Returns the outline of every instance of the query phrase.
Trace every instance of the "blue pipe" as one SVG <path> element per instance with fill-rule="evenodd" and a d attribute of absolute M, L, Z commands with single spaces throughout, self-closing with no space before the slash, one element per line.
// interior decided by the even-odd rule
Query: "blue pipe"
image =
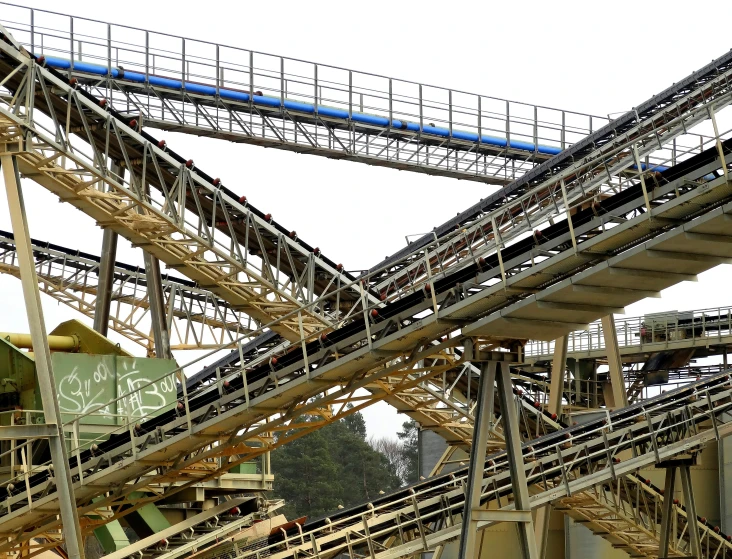
<path fill-rule="evenodd" d="M 241 102 L 250 102 L 250 97 L 254 104 L 269 107 L 286 109 L 308 114 L 316 114 L 330 118 L 348 120 L 349 114 L 347 110 L 289 100 L 282 101 L 278 98 L 260 95 L 253 95 L 232 89 L 220 88 L 218 94 L 223 99 Z M 433 126 L 422 126 L 420 131 L 419 124 L 401 120 L 378 116 L 355 112 L 349 116 L 352 121 L 363 124 L 432 135 L 447 138 L 451 138 L 477 143 L 480 136 L 476 133 L 453 130 L 452 135 L 448 128 Z M 553 156 L 561 153 L 562 148 L 534 144 L 530 142 L 513 140 L 509 142 L 504 138 L 482 135 L 479 140 L 483 144 L 503 148 L 507 148 Z M 170 89 L 183 90 L 200 95 L 215 96 L 217 92 L 215 87 L 197 83 L 150 75 L 147 82 L 151 85 Z M 108 76 L 108 67 L 79 61 L 74 61 L 74 71 L 103 76 Z M 116 68 L 111 68 L 111 78 L 122 79 L 138 83 L 146 83 L 146 76 L 140 72 L 122 71 Z M 67 70 L 71 68 L 70 60 L 52 57 L 45 57 L 45 62 L 48 66 L 58 69 Z"/>

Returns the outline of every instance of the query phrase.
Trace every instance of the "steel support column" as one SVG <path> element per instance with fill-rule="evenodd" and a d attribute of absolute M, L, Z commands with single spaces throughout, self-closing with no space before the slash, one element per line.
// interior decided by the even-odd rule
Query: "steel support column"
<path fill-rule="evenodd" d="M 666 473 L 664 489 L 664 496 L 660 535 L 659 539 L 660 543 L 659 548 L 659 557 L 667 557 L 670 544 L 671 528 L 673 508 L 673 495 L 675 483 L 676 472 L 676 468 L 672 466 L 665 469 Z"/>
<path fill-rule="evenodd" d="M 60 512 L 66 549 L 69 559 L 83 559 L 82 541 L 79 520 L 69 468 L 69 462 L 61 423 L 61 419 L 45 325 L 24 204 L 19 174 L 15 158 L 8 154 L 2 154 L 0 158 L 5 184 L 13 231 L 15 238 L 25 305 L 33 344 L 36 371 L 43 409 L 46 423 L 57 426 L 55 434 L 48 439 L 54 471 L 54 480 L 59 496 Z"/>
<path fill-rule="evenodd" d="M 99 281 L 96 300 L 95 301 L 95 310 L 93 326 L 94 330 L 106 337 L 108 333 L 108 328 L 113 281 L 114 263 L 116 258 L 116 254 L 118 234 L 107 227 L 103 232 L 102 250 L 99 271 Z"/>
<path fill-rule="evenodd" d="M 550 387 L 547 411 L 551 414 L 555 414 L 559 417 L 562 411 L 562 400 L 566 366 L 566 360 L 568 348 L 568 336 L 563 336 L 554 340 L 554 354 L 552 362 Z M 540 559 L 546 557 L 550 515 L 551 517 L 551 505 L 549 504 L 537 509 L 535 520 L 535 535 Z"/>
<path fill-rule="evenodd" d="M 474 516 L 475 510 L 479 508 L 488 437 L 493 416 L 496 376 L 498 362 L 490 361 L 482 364 L 479 385 L 478 400 L 476 410 L 474 430 L 470 456 L 468 479 L 462 522 L 463 529 L 460 535 L 459 559 L 475 559 L 476 555 L 477 527 L 477 520 Z"/>
<path fill-rule="evenodd" d="M 114 268 L 116 257 L 118 234 L 109 228 L 104 229 L 101 256 L 99 270 L 99 274 L 93 326 L 94 330 L 106 337 L 108 332 Z M 122 177 L 124 171 L 119 164 L 115 163 L 111 166 L 111 173 L 118 176 Z"/>
<path fill-rule="evenodd" d="M 628 406 L 628 402 L 623 375 L 622 361 L 620 355 L 614 319 L 612 314 L 602 317 L 601 321 L 609 368 L 609 375 L 611 383 L 613 396 L 616 409 Z"/>
<path fill-rule="evenodd" d="M 476 555 L 477 525 L 478 521 L 491 515 L 480 509 L 480 500 L 488 434 L 490 430 L 493 415 L 495 391 L 497 385 L 501 412 L 501 421 L 505 439 L 512 484 L 516 514 L 511 511 L 510 517 L 515 519 L 518 530 L 523 559 L 539 559 L 534 532 L 534 527 L 530 512 L 530 502 L 523 460 L 517 410 L 510 373 L 510 363 L 505 361 L 487 360 L 482 364 L 477 408 L 471 453 L 460 541 L 459 559 L 475 559 Z"/>
<path fill-rule="evenodd" d="M 697 520 L 697 516 L 690 473 L 690 467 L 687 463 L 679 467 L 679 471 L 688 522 L 688 529 L 691 555 L 697 559 L 701 559 L 702 555 L 702 549 Z"/>
<path fill-rule="evenodd" d="M 497 377 L 498 392 L 501 412 L 503 432 L 505 437 L 506 447 L 514 497 L 515 509 L 519 511 L 530 511 L 531 507 L 526 474 L 521 447 L 521 438 L 515 399 L 513 394 L 509 363 L 502 362 Z M 538 552 L 535 539 L 533 522 L 529 513 L 527 522 L 518 522 L 517 525 L 522 553 L 524 559 L 538 559 Z"/>
<path fill-rule="evenodd" d="M 144 259 L 146 274 L 148 296 L 151 314 L 153 335 L 155 346 L 155 355 L 159 358 L 172 358 L 168 326 L 165 309 L 159 260 L 147 252 L 144 252 Z"/>

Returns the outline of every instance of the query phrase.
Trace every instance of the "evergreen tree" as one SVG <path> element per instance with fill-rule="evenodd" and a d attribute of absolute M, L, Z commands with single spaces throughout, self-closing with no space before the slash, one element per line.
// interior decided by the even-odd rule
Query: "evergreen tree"
<path fill-rule="evenodd" d="M 283 512 L 290 519 L 306 516 L 313 518 L 321 517 L 337 509 L 338 505 L 349 507 L 378 497 L 381 491 L 388 492 L 399 487 L 401 481 L 393 466 L 385 456 L 372 448 L 366 440 L 366 425 L 361 413 L 354 413 L 340 420 L 284 445 L 272 452 L 272 469 L 275 476 L 275 494 L 287 502 Z"/>
<path fill-rule="evenodd" d="M 275 495 L 286 500 L 283 512 L 289 520 L 305 516 L 314 517 L 322 515 L 324 511 L 335 510 L 340 502 L 343 489 L 338 474 L 338 466 L 332 459 L 328 440 L 322 430 L 317 430 L 276 449 L 271 455 L 272 470 L 275 474 Z"/>
<path fill-rule="evenodd" d="M 419 459 L 418 436 L 418 425 L 414 420 L 410 420 L 403 423 L 401 431 L 396 434 L 402 443 L 402 447 L 404 466 L 404 482 L 411 483 L 418 481 L 419 477 Z"/>

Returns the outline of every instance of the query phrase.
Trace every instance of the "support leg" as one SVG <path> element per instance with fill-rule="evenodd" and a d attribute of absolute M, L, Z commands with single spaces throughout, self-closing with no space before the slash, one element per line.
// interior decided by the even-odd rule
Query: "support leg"
<path fill-rule="evenodd" d="M 552 362 L 552 372 L 547 411 L 551 414 L 557 414 L 557 416 L 561 416 L 566 363 L 566 358 L 568 347 L 568 336 L 563 336 L 555 340 L 554 345 L 554 356 Z M 551 505 L 548 504 L 536 510 L 535 525 L 535 534 L 539 556 L 540 559 L 546 557 L 549 523 L 551 512 Z"/>
<path fill-rule="evenodd" d="M 679 472 L 681 480 L 684 499 L 684 503 L 689 521 L 689 525 L 688 530 L 690 542 L 690 551 L 693 557 L 697 559 L 701 559 L 702 555 L 702 549 L 697 522 L 696 521 L 697 517 L 690 473 L 690 468 L 687 464 L 679 467 Z"/>
<path fill-rule="evenodd" d="M 108 325 L 109 321 L 114 267 L 116 256 L 118 234 L 108 228 L 104 230 L 102 246 L 97 294 L 95 306 L 93 329 L 106 337 L 108 332 Z M 124 172 L 119 165 L 115 163 L 111 168 L 111 172 L 116 175 L 121 176 Z"/>
<path fill-rule="evenodd" d="M 116 256 L 117 240 L 118 235 L 110 229 L 105 229 L 103 238 L 101 259 L 100 264 L 98 285 L 93 326 L 94 330 L 106 337 L 108 333 L 108 329 L 113 281 L 114 264 Z"/>
<path fill-rule="evenodd" d="M 552 373 L 550 387 L 548 406 L 547 412 L 561 415 L 562 407 L 561 405 L 563 393 L 568 345 L 568 336 L 563 336 L 555 340 L 555 345 L 554 354 L 552 362 Z"/>
<path fill-rule="evenodd" d="M 671 526 L 673 506 L 673 495 L 676 473 L 676 467 L 667 467 L 664 490 L 664 498 L 660 536 L 659 557 L 668 557 L 669 546 L 670 544 Z"/>
<path fill-rule="evenodd" d="M 616 408 L 622 408 L 628 406 L 628 401 L 623 376 L 622 365 L 613 315 L 608 315 L 601 319 L 606 349 L 609 368 L 609 374 Z"/>
<path fill-rule="evenodd" d="M 157 358 L 172 358 L 164 301 L 159 260 L 145 251 L 144 257 L 147 285 L 148 300 L 150 305 L 154 341 L 155 343 L 155 353 Z"/>
<path fill-rule="evenodd" d="M 67 552 L 69 559 L 83 559 L 82 540 L 79 521 L 69 467 L 69 462 L 63 432 L 61 428 L 61 419 L 45 325 L 31 245 L 17 163 L 11 155 L 1 155 L 0 160 L 4 177 L 13 231 L 15 238 L 25 304 L 35 356 L 36 371 L 46 423 L 58 425 L 58 433 L 49 439 L 51 456 L 54 467 L 54 479 L 59 497 L 60 513 Z"/>
<path fill-rule="evenodd" d="M 531 508 L 522 452 L 517 410 L 513 394 L 510 372 L 510 367 L 508 363 L 500 363 L 500 371 L 497 375 L 498 392 L 501 410 L 503 431 L 505 437 L 507 454 L 511 478 L 516 511 L 529 511 Z M 529 520 L 528 522 L 517 522 L 520 543 L 523 559 L 538 559 L 538 552 L 535 539 L 533 522 Z"/>
<path fill-rule="evenodd" d="M 479 387 L 478 402 L 470 457 L 467 489 L 462 521 L 463 528 L 461 532 L 459 559 L 474 559 L 476 555 L 477 529 L 477 521 L 474 517 L 474 512 L 480 505 L 480 496 L 482 489 L 483 473 L 485 465 L 487 442 L 491 422 L 493 417 L 495 384 L 496 378 L 497 362 L 490 361 L 483 364 L 479 381 Z"/>

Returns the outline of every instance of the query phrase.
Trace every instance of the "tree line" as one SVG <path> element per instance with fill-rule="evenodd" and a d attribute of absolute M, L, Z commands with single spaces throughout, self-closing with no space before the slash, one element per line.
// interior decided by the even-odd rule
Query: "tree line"
<path fill-rule="evenodd" d="M 271 455 L 272 472 L 275 476 L 274 497 L 285 499 L 284 515 L 290 520 L 306 516 L 311 519 L 322 517 L 335 511 L 375 499 L 418 479 L 418 425 L 411 420 L 404 423 L 396 438 L 367 438 L 365 421 L 361 413 L 356 412 L 277 448 Z M 296 422 L 292 429 L 278 436 L 289 437 L 295 430 L 312 428 L 311 422 L 320 421 L 321 417 L 309 417 Z"/>

